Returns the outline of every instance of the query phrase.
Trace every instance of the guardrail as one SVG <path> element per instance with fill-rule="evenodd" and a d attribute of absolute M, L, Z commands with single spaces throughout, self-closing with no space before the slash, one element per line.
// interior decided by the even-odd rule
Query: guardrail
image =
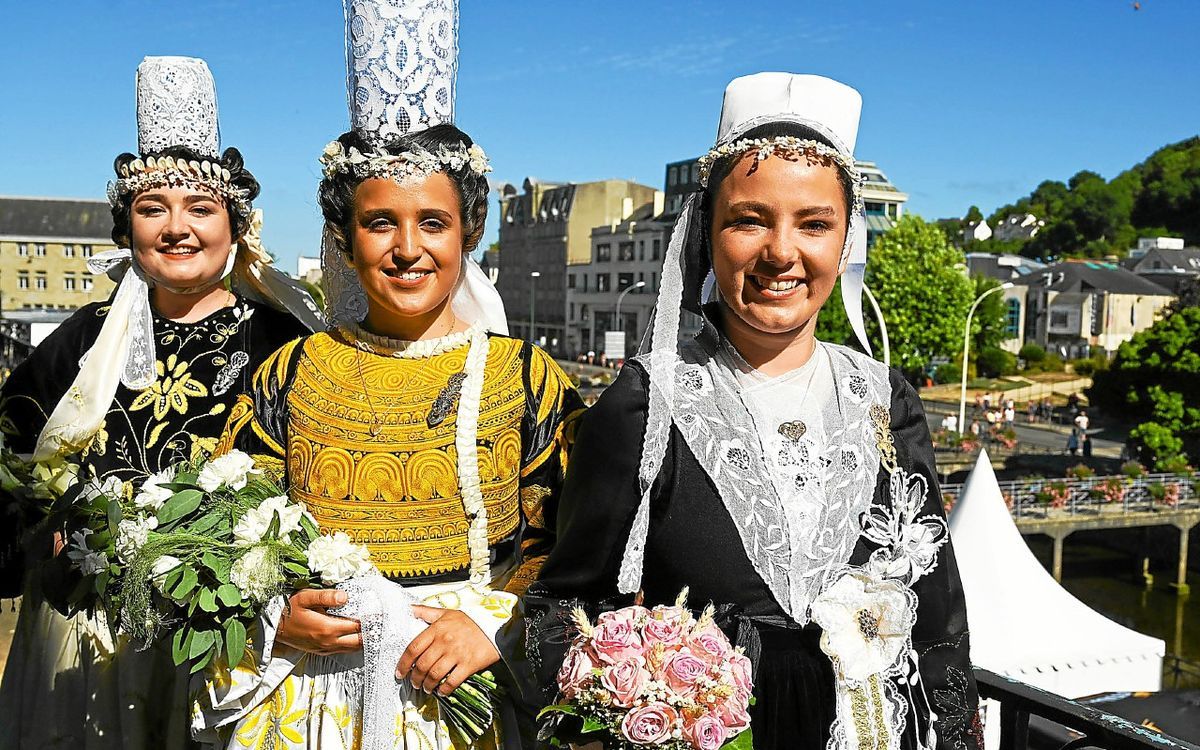
<path fill-rule="evenodd" d="M 1046 518 L 1050 516 L 1148 512 L 1200 507 L 1200 473 L 1150 473 L 1134 478 L 1118 475 L 1083 478 L 1042 478 L 999 482 L 1000 490 L 1014 518 Z M 964 485 L 952 484 L 942 486 L 943 498 L 948 508 L 957 502 Z"/>

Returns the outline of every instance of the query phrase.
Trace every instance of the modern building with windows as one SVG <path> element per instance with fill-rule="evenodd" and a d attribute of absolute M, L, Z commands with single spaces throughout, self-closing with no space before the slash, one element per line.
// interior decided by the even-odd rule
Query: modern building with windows
<path fill-rule="evenodd" d="M 908 195 L 896 188 L 874 162 L 856 161 L 856 166 L 863 178 L 863 192 L 864 210 L 868 235 L 868 246 L 873 245 L 876 239 L 885 232 L 893 228 L 903 214 L 904 205 L 908 199 Z"/>
<path fill-rule="evenodd" d="M 971 276 L 982 275 L 1002 282 L 1013 282 L 1014 286 L 1001 292 L 1005 307 L 1006 337 L 1000 344 L 1001 348 L 1014 354 L 1018 353 L 1025 341 L 1026 315 L 1029 286 L 1018 281 L 1028 276 L 1039 274 L 1047 265 L 1033 259 L 1011 254 L 995 254 L 978 252 L 965 255 L 968 270 Z"/>
<path fill-rule="evenodd" d="M 107 299 L 115 285 L 105 276 L 92 276 L 87 267 L 87 260 L 96 253 L 116 248 L 111 236 L 112 220 L 108 203 L 104 201 L 46 198 L 0 197 L 0 313 L 21 310 L 73 310 L 90 302 Z"/>
<path fill-rule="evenodd" d="M 496 286 L 504 302 L 512 336 L 535 340 L 556 355 L 569 354 L 567 343 L 567 299 L 568 267 L 592 263 L 592 229 L 598 226 L 613 226 L 627 220 L 637 207 L 654 202 L 656 191 L 650 187 L 626 180 L 607 180 L 584 183 L 548 183 L 529 177 L 524 182 L 520 193 L 511 183 L 500 186 L 500 220 L 498 253 L 488 257 L 490 273 L 495 273 Z"/>

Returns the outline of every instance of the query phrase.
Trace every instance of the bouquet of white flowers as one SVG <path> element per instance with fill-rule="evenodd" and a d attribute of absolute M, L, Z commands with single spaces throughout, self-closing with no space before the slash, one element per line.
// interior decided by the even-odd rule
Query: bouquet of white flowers
<path fill-rule="evenodd" d="M 79 466 L 59 457 L 50 461 L 34 463 L 7 448 L 0 432 L 0 523 L 9 531 L 3 535 L 0 544 L 0 598 L 20 596 L 25 575 L 25 553 L 24 542 L 29 534 L 40 528 L 53 507 L 65 496 L 70 497 L 78 480 Z"/>

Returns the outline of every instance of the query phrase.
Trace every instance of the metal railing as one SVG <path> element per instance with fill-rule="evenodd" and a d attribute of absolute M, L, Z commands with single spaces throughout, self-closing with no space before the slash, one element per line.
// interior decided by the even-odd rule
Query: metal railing
<path fill-rule="evenodd" d="M 981 699 L 992 699 L 1000 704 L 1000 750 L 1027 750 L 1030 745 L 1030 717 L 1036 716 L 1062 725 L 1078 735 L 1060 746 L 1060 750 L 1093 747 L 1111 750 L 1200 750 L 1199 746 L 1176 739 L 1122 718 L 977 667 L 975 673 Z M 989 715 L 988 722 L 997 720 Z"/>
<path fill-rule="evenodd" d="M 1123 475 L 1103 476 L 1084 478 L 1042 478 L 999 482 L 1000 490 L 1014 518 L 1044 518 L 1063 515 L 1090 515 L 1160 511 L 1200 507 L 1200 474 L 1153 473 L 1134 478 Z M 958 502 L 963 484 L 943 485 L 943 497 L 948 506 Z"/>

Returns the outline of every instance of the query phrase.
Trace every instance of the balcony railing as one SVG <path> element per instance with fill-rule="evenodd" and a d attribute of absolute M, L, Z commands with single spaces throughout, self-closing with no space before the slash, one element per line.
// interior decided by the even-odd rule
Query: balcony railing
<path fill-rule="evenodd" d="M 1051 478 L 999 482 L 1001 493 L 1015 519 L 1042 519 L 1056 516 L 1126 514 L 1193 508 L 1200 508 L 1200 474 L 1154 473 L 1132 478 L 1123 475 L 1083 478 Z M 943 485 L 943 496 L 948 508 L 957 503 L 963 485 Z"/>
<path fill-rule="evenodd" d="M 979 668 L 975 672 L 981 697 L 999 702 L 1000 750 L 1027 750 L 1030 746 L 1030 717 L 1037 716 L 1064 726 L 1075 736 L 1060 746 L 1059 750 L 1075 750 L 1079 748 L 1092 747 L 1110 750 L 1200 750 L 1200 746 L 1175 739 L 1149 728 L 1094 708 Z M 998 719 L 989 715 L 989 723 Z"/>

